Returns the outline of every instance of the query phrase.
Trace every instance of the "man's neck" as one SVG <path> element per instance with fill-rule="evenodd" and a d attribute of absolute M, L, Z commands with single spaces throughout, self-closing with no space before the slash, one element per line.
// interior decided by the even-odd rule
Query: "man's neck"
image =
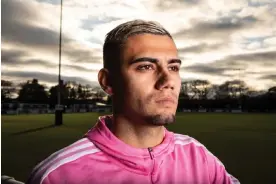
<path fill-rule="evenodd" d="M 140 148 L 148 148 L 156 146 L 162 143 L 164 137 L 164 133 L 165 129 L 164 126 L 160 126 L 148 125 L 144 123 L 140 122 L 136 122 L 132 121 L 125 116 L 123 115 L 114 115 L 114 117 L 111 130 L 114 134 L 117 137 L 122 141 L 127 144 L 133 147 Z"/>

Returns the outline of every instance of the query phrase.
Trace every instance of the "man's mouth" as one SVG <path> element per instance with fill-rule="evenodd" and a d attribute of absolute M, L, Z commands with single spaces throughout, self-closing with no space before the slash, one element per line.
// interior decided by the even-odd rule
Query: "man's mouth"
<path fill-rule="evenodd" d="M 156 103 L 166 105 L 174 105 L 176 102 L 173 98 L 169 97 L 163 97 L 165 98 L 161 98 L 157 100 L 156 99 Z"/>

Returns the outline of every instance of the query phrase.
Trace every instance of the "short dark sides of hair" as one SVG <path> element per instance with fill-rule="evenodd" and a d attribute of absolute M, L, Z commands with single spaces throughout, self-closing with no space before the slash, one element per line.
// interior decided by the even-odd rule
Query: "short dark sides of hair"
<path fill-rule="evenodd" d="M 120 65 L 121 56 L 122 48 L 123 43 L 127 40 L 128 37 L 135 35 L 148 33 L 149 34 L 162 35 L 166 35 L 172 38 L 171 34 L 161 25 L 157 22 L 152 21 L 148 21 L 137 19 L 138 20 L 134 20 L 123 23 L 119 25 L 107 33 L 104 44 L 103 49 L 103 62 L 104 68 L 108 69 L 111 73 L 113 70 L 117 70 Z"/>

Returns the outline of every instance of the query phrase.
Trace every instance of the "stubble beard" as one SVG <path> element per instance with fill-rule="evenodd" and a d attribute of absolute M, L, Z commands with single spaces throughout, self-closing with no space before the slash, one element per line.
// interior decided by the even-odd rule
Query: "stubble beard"
<path fill-rule="evenodd" d="M 175 122 L 175 115 L 154 115 L 150 116 L 146 116 L 145 118 L 145 122 L 148 124 L 158 126 L 165 126 L 171 124 Z"/>
<path fill-rule="evenodd" d="M 164 126 L 175 123 L 176 119 L 176 118 L 175 114 L 171 112 L 169 114 L 165 112 L 164 113 L 158 112 L 160 113 L 154 113 L 151 115 L 147 113 L 146 114 L 143 119 L 147 124 L 157 126 Z M 145 106 L 151 106 L 150 102 L 151 104 L 152 102 L 153 96 L 149 96 L 149 99 L 148 97 L 147 102 L 149 102 L 149 104 L 145 104 Z M 157 108 L 159 107 L 154 107 Z M 142 106 L 141 107 L 142 109 Z"/>
<path fill-rule="evenodd" d="M 152 100 L 154 96 L 155 95 L 149 95 L 147 99 L 142 101 L 142 100 L 139 99 L 136 107 L 138 107 L 131 110 L 129 110 L 133 108 L 131 108 L 126 111 L 125 111 L 122 109 L 126 109 L 122 107 L 118 109 L 122 110 L 122 112 L 126 113 L 129 118 L 132 119 L 131 117 L 140 116 L 140 120 L 144 121 L 145 124 L 156 126 L 166 126 L 172 124 L 176 122 L 176 116 L 175 114 L 171 112 L 171 114 L 161 113 L 160 112 L 155 114 L 154 112 L 151 116 L 144 107 L 147 106 L 151 106 Z M 132 105 L 127 104 L 130 106 Z M 140 110 L 137 111 L 137 109 L 138 109 Z M 147 103 L 144 102 L 146 101 Z M 121 105 L 123 104 L 122 102 Z M 156 108 L 158 108 L 157 106 Z"/>

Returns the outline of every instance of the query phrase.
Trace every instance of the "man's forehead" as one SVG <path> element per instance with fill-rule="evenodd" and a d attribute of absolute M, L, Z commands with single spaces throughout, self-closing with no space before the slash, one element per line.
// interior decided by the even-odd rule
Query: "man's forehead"
<path fill-rule="evenodd" d="M 125 45 L 124 50 L 125 50 L 124 55 L 131 55 L 133 59 L 134 58 L 141 57 L 151 57 L 159 59 L 164 58 L 170 59 L 173 58 L 178 58 L 178 52 L 176 47 L 173 41 L 170 37 L 166 36 L 156 35 L 145 34 L 147 35 L 138 35 L 130 37 L 127 41 Z"/>
<path fill-rule="evenodd" d="M 131 47 L 138 48 L 143 46 L 157 48 L 165 48 L 170 49 L 168 48 L 175 49 L 176 49 L 175 43 L 174 42 L 169 36 L 165 35 L 144 34 L 143 34 L 139 34 L 141 35 L 135 35 L 130 37 L 126 40 L 125 44 L 127 47 Z M 163 44 L 160 44 L 161 43 Z"/>

